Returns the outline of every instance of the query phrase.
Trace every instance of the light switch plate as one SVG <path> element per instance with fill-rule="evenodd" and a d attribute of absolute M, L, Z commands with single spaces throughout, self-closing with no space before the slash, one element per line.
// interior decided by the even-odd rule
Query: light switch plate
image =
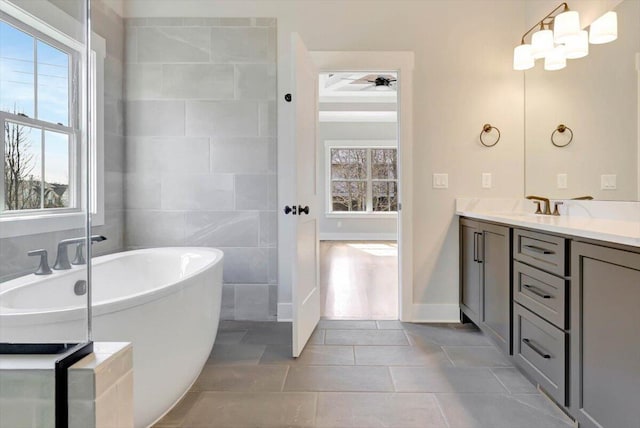
<path fill-rule="evenodd" d="M 561 174 L 557 174 L 557 188 L 560 189 L 567 189 L 568 185 L 568 175 L 565 173 L 559 173 Z"/>
<path fill-rule="evenodd" d="M 434 173 L 433 176 L 433 188 L 436 189 L 444 189 L 448 188 L 448 174 L 444 173 Z"/>
<path fill-rule="evenodd" d="M 490 173 L 482 173 L 482 188 L 488 189 L 492 188 L 492 174 Z"/>
<path fill-rule="evenodd" d="M 604 190 L 616 190 L 617 188 L 617 175 L 613 174 L 608 174 L 610 175 L 601 175 L 601 189 Z"/>

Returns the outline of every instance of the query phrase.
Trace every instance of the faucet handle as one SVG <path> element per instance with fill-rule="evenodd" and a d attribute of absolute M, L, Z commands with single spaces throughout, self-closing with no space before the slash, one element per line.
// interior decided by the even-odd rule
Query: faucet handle
<path fill-rule="evenodd" d="M 556 216 L 560 216 L 560 214 L 558 208 L 559 206 L 564 204 L 564 202 L 559 201 L 555 201 L 557 202 L 554 202 L 554 210 L 552 215 Z"/>
<path fill-rule="evenodd" d="M 536 204 L 536 210 L 535 214 L 542 214 L 541 205 L 541 201 L 537 200 L 532 200 L 532 202 Z"/>
<path fill-rule="evenodd" d="M 33 273 L 36 275 L 47 275 L 52 273 L 52 272 L 48 264 L 48 255 L 46 249 L 39 249 L 37 250 L 32 250 L 27 253 L 28 256 L 40 256 L 40 261 L 38 269 Z"/>

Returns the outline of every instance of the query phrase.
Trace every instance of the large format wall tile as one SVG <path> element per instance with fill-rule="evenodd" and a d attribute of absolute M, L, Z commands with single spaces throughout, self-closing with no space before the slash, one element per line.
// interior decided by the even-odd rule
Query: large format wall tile
<path fill-rule="evenodd" d="M 278 271 L 277 263 L 276 94 L 276 37 L 275 18 L 144 18 L 126 19 L 125 64 L 119 75 L 125 80 L 126 118 L 126 149 L 109 164 L 120 162 L 126 166 L 123 182 L 125 187 L 126 245 L 131 248 L 165 245 L 219 247 L 225 252 L 222 319 L 272 320 L 276 318 Z M 109 108 L 115 112 L 124 107 L 115 101 Z M 112 126 L 124 127 L 116 120 Z M 114 192 L 111 201 L 117 204 Z"/>

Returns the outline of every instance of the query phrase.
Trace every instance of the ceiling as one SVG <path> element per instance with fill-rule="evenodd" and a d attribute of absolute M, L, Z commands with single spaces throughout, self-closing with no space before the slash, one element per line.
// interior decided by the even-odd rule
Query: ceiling
<path fill-rule="evenodd" d="M 319 95 L 321 104 L 331 102 L 337 103 L 341 102 L 352 103 L 396 103 L 397 93 L 397 82 L 393 81 L 397 79 L 397 72 L 382 72 L 378 73 L 366 72 L 333 72 L 329 73 L 320 73 L 319 80 Z M 375 79 L 380 78 L 392 80 L 388 86 L 384 85 L 376 85 Z"/>

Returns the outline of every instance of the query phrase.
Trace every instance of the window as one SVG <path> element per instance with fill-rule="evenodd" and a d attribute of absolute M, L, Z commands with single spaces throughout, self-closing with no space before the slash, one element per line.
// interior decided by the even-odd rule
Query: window
<path fill-rule="evenodd" d="M 75 20 L 50 2 L 23 2 L 19 8 L 10 2 L 0 0 L 0 112 L 2 163 L 3 172 L 0 179 L 0 238 L 67 230 L 83 227 L 85 223 L 86 174 L 90 172 L 92 225 L 104 225 L 104 62 L 106 50 L 106 40 L 95 34 L 91 34 L 90 73 L 87 87 L 92 101 L 91 109 L 86 105 L 83 90 L 85 45 L 68 34 L 84 34 L 84 24 Z M 92 132 L 88 137 L 88 144 L 84 143 L 84 126 L 87 112 L 91 114 Z M 90 149 L 90 168 L 82 160 L 87 158 Z"/>
<path fill-rule="evenodd" d="M 0 122 L 2 122 L 4 155 L 2 197 L 0 213 L 5 216 L 27 211 L 69 209 L 77 208 L 78 177 L 71 166 L 77 158 L 77 138 L 79 131 L 77 91 L 73 90 L 71 82 L 76 80 L 79 67 L 79 53 L 15 21 L 10 22 L 3 14 L 0 20 Z"/>
<path fill-rule="evenodd" d="M 328 187 L 330 191 L 328 197 L 328 211 L 335 214 L 346 213 L 375 214 L 397 213 L 398 199 L 397 149 L 390 147 L 349 147 L 333 145 L 327 145 L 327 156 L 329 161 L 328 176 Z"/>

